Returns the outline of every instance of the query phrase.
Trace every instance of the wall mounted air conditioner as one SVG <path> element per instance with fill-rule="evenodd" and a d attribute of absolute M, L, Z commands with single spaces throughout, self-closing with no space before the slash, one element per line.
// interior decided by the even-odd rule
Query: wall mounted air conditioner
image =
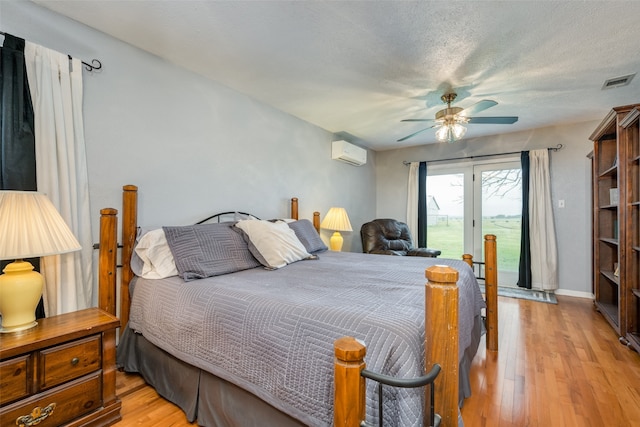
<path fill-rule="evenodd" d="M 332 141 L 332 159 L 345 162 L 355 166 L 360 166 L 366 164 L 367 156 L 367 151 L 364 149 L 343 140 Z"/>

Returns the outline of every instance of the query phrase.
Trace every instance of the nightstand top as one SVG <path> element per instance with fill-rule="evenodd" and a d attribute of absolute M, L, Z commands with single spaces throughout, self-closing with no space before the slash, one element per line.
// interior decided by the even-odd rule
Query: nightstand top
<path fill-rule="evenodd" d="M 103 332 L 120 326 L 119 319 L 98 308 L 91 308 L 37 320 L 39 325 L 27 330 L 13 333 L 0 334 L 0 359 L 4 359 L 35 350 L 44 348 L 67 341 Z"/>

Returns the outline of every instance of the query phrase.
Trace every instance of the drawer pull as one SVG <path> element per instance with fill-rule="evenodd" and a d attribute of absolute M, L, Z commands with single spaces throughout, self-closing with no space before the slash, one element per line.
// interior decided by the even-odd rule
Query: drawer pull
<path fill-rule="evenodd" d="M 56 403 L 52 403 L 44 408 L 36 407 L 33 409 L 31 414 L 18 417 L 15 423 L 18 427 L 26 427 L 33 426 L 37 425 L 51 415 L 52 415 L 56 406 Z"/>
<path fill-rule="evenodd" d="M 75 366 L 79 363 L 79 359 L 78 357 L 74 357 L 71 361 L 71 365 L 74 366 Z"/>

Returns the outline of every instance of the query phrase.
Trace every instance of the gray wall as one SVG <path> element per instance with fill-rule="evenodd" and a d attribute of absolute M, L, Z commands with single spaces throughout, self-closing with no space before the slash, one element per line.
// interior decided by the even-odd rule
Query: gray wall
<path fill-rule="evenodd" d="M 560 293 L 577 296 L 590 296 L 592 292 L 591 265 L 591 204 L 590 161 L 586 156 L 593 149 L 588 137 L 600 121 L 593 121 L 557 127 L 541 128 L 531 131 L 465 140 L 451 144 L 436 144 L 381 152 L 377 153 L 376 179 L 377 183 L 377 216 L 384 217 L 406 218 L 408 168 L 402 161 L 424 161 L 539 149 L 563 144 L 564 149 L 550 154 L 552 193 L 554 204 L 554 218 L 557 234 Z M 558 208 L 558 200 L 564 200 L 566 208 Z"/>
<path fill-rule="evenodd" d="M 331 160 L 332 133 L 310 124 L 108 36 L 29 2 L 17 1 L 0 1 L 0 29 L 14 35 L 87 61 L 96 58 L 102 61 L 103 70 L 92 73 L 85 72 L 84 87 L 85 131 L 94 237 L 97 241 L 100 208 L 121 206 L 121 185 L 136 184 L 140 191 L 139 224 L 146 225 L 188 224 L 218 211 L 243 210 L 264 218 L 288 216 L 290 197 L 299 197 L 301 217 L 312 218 L 312 211 L 320 211 L 322 218 L 331 206 L 346 207 L 355 231 L 345 235 L 344 251 L 362 251 L 358 230 L 362 223 L 368 221 L 375 210 L 375 152 L 368 152 L 368 165 L 357 167 Z M 331 233 L 323 230 L 322 236 L 327 242 Z"/>
<path fill-rule="evenodd" d="M 565 199 L 567 208 L 554 210 L 558 236 L 561 290 L 566 293 L 580 295 L 591 292 L 589 200 L 589 163 L 585 156 L 591 149 L 587 138 L 598 122 L 563 126 L 473 140 L 380 152 L 369 152 L 367 166 L 356 167 L 330 160 L 332 134 L 223 86 L 29 2 L 19 1 L 0 1 L 0 29 L 31 41 L 85 60 L 97 58 L 103 62 L 103 71 L 85 74 L 84 107 L 90 193 L 96 241 L 99 210 L 104 207 L 120 207 L 122 184 L 134 184 L 140 187 L 140 223 L 144 225 L 187 224 L 216 211 L 245 210 L 266 218 L 287 215 L 289 197 L 299 197 L 301 217 L 310 218 L 315 209 L 324 215 L 331 206 L 344 206 L 349 214 L 355 232 L 345 234 L 345 250 L 360 252 L 359 227 L 374 216 L 405 218 L 407 169 L 402 160 L 425 160 L 533 149 L 564 144 L 564 150 L 552 154 L 552 188 L 554 200 Z M 331 233 L 323 231 L 322 236 L 327 241 Z"/>

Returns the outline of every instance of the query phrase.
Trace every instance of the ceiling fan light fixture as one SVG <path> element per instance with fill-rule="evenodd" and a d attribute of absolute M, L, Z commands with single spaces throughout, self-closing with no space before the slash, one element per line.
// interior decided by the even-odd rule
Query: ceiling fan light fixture
<path fill-rule="evenodd" d="M 436 132 L 436 139 L 440 142 L 445 142 L 452 143 L 464 137 L 466 133 L 466 127 L 459 123 L 455 121 L 448 121 L 439 128 Z"/>
<path fill-rule="evenodd" d="M 430 122 L 434 124 L 397 140 L 401 142 L 413 137 L 429 129 L 437 128 L 436 135 L 436 139 L 440 142 L 447 142 L 451 143 L 461 139 L 466 135 L 466 123 L 481 124 L 513 124 L 518 120 L 518 116 L 490 117 L 474 117 L 472 116 L 498 104 L 492 100 L 482 100 L 467 108 L 453 107 L 450 105 L 456 99 L 456 93 L 448 93 L 441 96 L 442 101 L 448 106 L 435 114 L 435 119 L 406 119 L 401 121 L 406 122 Z"/>

